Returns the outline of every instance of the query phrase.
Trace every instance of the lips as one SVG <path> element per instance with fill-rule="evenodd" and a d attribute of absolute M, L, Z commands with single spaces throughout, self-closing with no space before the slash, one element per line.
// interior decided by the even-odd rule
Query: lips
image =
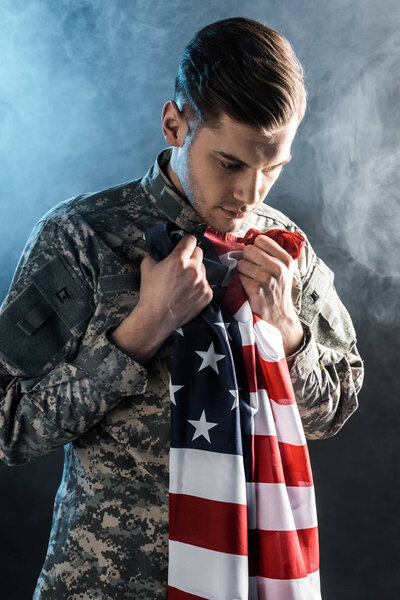
<path fill-rule="evenodd" d="M 224 212 L 226 214 L 232 218 L 242 218 L 246 217 L 249 213 L 249 211 L 243 212 L 226 209 L 222 207 L 221 208 Z"/>

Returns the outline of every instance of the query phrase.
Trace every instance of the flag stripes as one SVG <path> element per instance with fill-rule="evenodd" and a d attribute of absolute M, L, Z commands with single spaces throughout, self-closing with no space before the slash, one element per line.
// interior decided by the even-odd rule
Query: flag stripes
<path fill-rule="evenodd" d="M 249 600 L 291 600 L 299 598 L 304 598 L 308 600 L 321 600 L 320 587 L 320 580 L 319 571 L 315 571 L 306 577 L 293 580 L 280 580 L 265 578 L 258 576 L 249 578 Z"/>
<path fill-rule="evenodd" d="M 291 487 L 284 484 L 274 484 L 249 482 L 246 484 L 248 503 L 248 528 L 274 531 L 278 530 L 287 531 L 298 529 L 312 528 L 317 526 L 317 517 L 314 500 L 314 487 Z M 308 509 L 311 505 L 313 510 Z"/>
<path fill-rule="evenodd" d="M 220 552 L 248 556 L 247 530 L 247 509 L 246 505 L 222 502 L 180 494 L 169 494 L 169 502 L 172 517 L 169 524 L 169 539 Z M 234 522 L 236 527 L 231 527 Z"/>
<path fill-rule="evenodd" d="M 169 554 L 170 564 L 168 580 L 168 585 L 201 598 L 216 600 L 236 599 L 245 600 L 248 596 L 248 560 L 247 556 L 236 555 L 214 551 L 175 541 L 169 540 Z M 223 580 L 224 585 L 220 586 Z"/>
<path fill-rule="evenodd" d="M 249 576 L 255 575 L 275 579 L 296 579 L 306 577 L 308 573 L 313 572 L 318 569 L 318 536 L 317 527 L 307 529 L 300 529 L 293 531 L 268 531 L 257 529 L 249 530 Z M 286 560 L 282 561 L 282 555 L 286 556 Z"/>
<path fill-rule="evenodd" d="M 207 307 L 197 330 L 188 324 L 176 338 L 176 346 L 183 360 L 175 359 L 171 383 L 171 428 L 181 428 L 182 434 L 171 437 L 169 501 L 170 510 L 168 596 L 170 600 L 320 600 L 318 531 L 313 480 L 307 445 L 285 357 L 280 330 L 253 313 L 236 271 L 234 273 L 220 308 Z M 234 269 L 243 252 L 243 239 L 208 229 L 205 234 L 212 242 L 221 262 Z"/>
<path fill-rule="evenodd" d="M 170 476 L 169 489 L 172 494 L 179 494 L 192 495 L 222 502 L 235 503 L 246 505 L 246 490 L 242 456 L 233 454 L 227 454 L 187 448 L 174 448 L 170 447 Z M 213 485 L 209 485 L 210 468 L 212 464 Z"/>
<path fill-rule="evenodd" d="M 278 442 L 276 436 L 255 435 L 254 438 L 254 445 L 255 481 L 263 483 L 285 483 L 290 486 L 296 486 L 313 485 L 312 474 L 306 446 L 299 446 Z M 271 460 L 267 461 L 263 460 L 265 456 L 270 456 Z"/>

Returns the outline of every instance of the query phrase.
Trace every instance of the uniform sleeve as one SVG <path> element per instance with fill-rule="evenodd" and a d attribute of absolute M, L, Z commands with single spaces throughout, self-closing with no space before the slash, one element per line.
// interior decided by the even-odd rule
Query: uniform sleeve
<path fill-rule="evenodd" d="M 75 240 L 73 232 L 54 220 L 38 223 L 29 237 L 16 270 L 8 293 L 0 309 L 0 458 L 9 465 L 26 463 L 67 443 L 91 428 L 125 396 L 144 393 L 147 383 L 147 369 L 119 349 L 108 337 L 116 324 L 98 332 L 92 344 L 82 347 L 80 343 L 95 310 L 92 278 L 96 253 L 93 240 L 85 240 L 77 231 Z"/>
<path fill-rule="evenodd" d="M 288 357 L 288 365 L 295 394 L 306 437 L 310 439 L 326 438 L 335 434 L 358 407 L 358 394 L 362 386 L 364 375 L 364 365 L 358 350 L 356 334 L 350 315 L 340 299 L 334 285 L 334 274 L 320 258 L 309 252 L 311 258 L 308 276 L 304 278 L 301 296 L 301 308 L 299 316 L 305 331 L 303 346 L 292 357 Z"/>

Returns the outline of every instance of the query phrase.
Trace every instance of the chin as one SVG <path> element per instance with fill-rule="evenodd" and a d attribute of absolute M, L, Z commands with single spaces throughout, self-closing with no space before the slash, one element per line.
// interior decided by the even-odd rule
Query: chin
<path fill-rule="evenodd" d="M 226 223 L 213 221 L 214 220 L 208 220 L 206 221 L 208 225 L 208 226 L 220 232 L 225 233 L 232 233 L 237 230 L 235 229 L 237 228 L 232 225 L 230 225 Z"/>
<path fill-rule="evenodd" d="M 201 215 L 202 217 L 209 227 L 211 227 L 216 230 L 223 233 L 234 233 L 240 229 L 243 223 L 243 219 L 238 219 L 237 222 L 224 218 L 219 218 L 219 216 L 211 214 L 206 215 Z"/>

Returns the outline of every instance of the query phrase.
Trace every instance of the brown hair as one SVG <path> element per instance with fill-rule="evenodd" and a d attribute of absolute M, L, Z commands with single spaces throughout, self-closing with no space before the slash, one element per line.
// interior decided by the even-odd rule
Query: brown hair
<path fill-rule="evenodd" d="M 257 21 L 241 17 L 236 17 L 218 21 L 208 25 L 196 33 L 184 50 L 176 75 L 174 100 L 187 119 L 198 125 L 217 129 L 221 118 L 224 113 L 236 121 L 253 126 L 267 134 L 288 123 L 297 114 L 299 123 L 303 119 L 306 109 L 307 93 L 304 82 L 302 65 L 297 58 L 291 45 L 283 35 Z"/>

